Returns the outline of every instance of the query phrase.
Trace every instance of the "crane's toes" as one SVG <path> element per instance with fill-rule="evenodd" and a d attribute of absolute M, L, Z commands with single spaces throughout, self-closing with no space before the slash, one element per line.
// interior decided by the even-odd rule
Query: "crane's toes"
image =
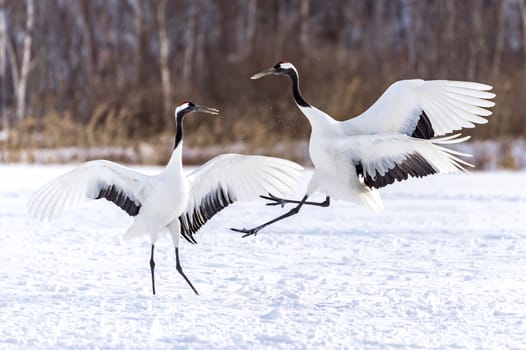
<path fill-rule="evenodd" d="M 245 238 L 252 235 L 256 236 L 258 232 L 257 230 L 248 230 L 243 236 L 242 234 L 242 238 Z"/>
<path fill-rule="evenodd" d="M 285 203 L 281 202 L 282 203 L 278 202 L 273 202 L 275 203 L 266 203 L 266 206 L 274 206 L 279 205 L 283 208 L 285 205 Z"/>
<path fill-rule="evenodd" d="M 265 204 L 268 206 L 272 206 L 279 205 L 283 208 L 286 203 L 287 202 L 283 199 L 276 197 L 271 194 L 269 194 L 269 196 L 260 195 L 260 198 L 271 201 L 271 202 Z"/>
<path fill-rule="evenodd" d="M 283 208 L 285 206 L 286 202 L 282 200 L 276 200 L 273 202 L 266 203 L 266 206 L 276 206 L 278 205 L 282 207 Z"/>
<path fill-rule="evenodd" d="M 256 236 L 259 230 L 253 229 L 244 229 L 231 228 L 231 230 L 236 232 L 243 233 L 242 238 L 248 237 L 248 236 L 252 235 Z"/>

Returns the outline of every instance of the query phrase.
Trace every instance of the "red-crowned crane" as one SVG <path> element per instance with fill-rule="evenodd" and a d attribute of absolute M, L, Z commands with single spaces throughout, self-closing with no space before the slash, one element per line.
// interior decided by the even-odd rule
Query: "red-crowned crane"
<path fill-rule="evenodd" d="M 493 88 L 487 85 L 473 82 L 439 80 L 427 81 L 418 79 L 398 81 L 392 84 L 374 104 L 359 116 L 345 121 L 338 121 L 305 101 L 300 91 L 298 71 L 290 62 L 280 62 L 273 67 L 253 75 L 250 79 L 257 79 L 269 75 L 287 75 L 292 83 L 292 95 L 295 103 L 308 120 L 311 126 L 309 153 L 315 169 L 304 197 L 299 201 L 280 198 L 270 194 L 262 197 L 270 201 L 269 205 L 298 204 L 292 210 L 276 218 L 251 229 L 231 229 L 247 236 L 256 234 L 264 227 L 298 213 L 303 205 L 329 206 L 331 198 L 347 200 L 364 205 L 375 211 L 384 209 L 377 189 L 411 177 L 421 177 L 438 173 L 456 173 L 471 165 L 458 157 L 467 155 L 443 147 L 442 145 L 460 143 L 470 138 L 457 135 L 438 137 L 463 128 L 471 128 L 478 124 L 485 124 L 491 112 L 485 108 L 493 107 L 495 94 L 487 91 Z M 308 202 L 307 198 L 316 191 L 327 194 L 324 202 Z"/>
<path fill-rule="evenodd" d="M 170 234 L 174 244 L 177 270 L 197 295 L 198 293 L 183 271 L 179 259 L 179 243 L 181 235 L 191 243 L 196 243 L 194 235 L 215 214 L 230 204 L 238 200 L 250 200 L 270 191 L 286 194 L 294 185 L 303 168 L 297 164 L 283 159 L 253 155 L 225 154 L 215 157 L 187 176 L 183 172 L 182 159 L 183 137 L 183 119 L 189 112 L 202 112 L 217 115 L 219 110 L 197 105 L 191 102 L 184 102 L 175 109 L 176 128 L 175 145 L 168 163 L 161 173 L 153 176 L 148 176 L 106 160 L 89 161 L 48 183 L 34 193 L 28 202 L 29 212 L 38 219 L 50 219 L 67 208 L 74 208 L 86 201 L 104 198 L 112 202 L 135 219 L 125 234 L 125 239 L 149 234 L 151 241 L 151 250 L 150 263 L 153 295 L 155 294 L 154 261 L 154 249 L 156 240 L 161 232 L 167 230 Z"/>

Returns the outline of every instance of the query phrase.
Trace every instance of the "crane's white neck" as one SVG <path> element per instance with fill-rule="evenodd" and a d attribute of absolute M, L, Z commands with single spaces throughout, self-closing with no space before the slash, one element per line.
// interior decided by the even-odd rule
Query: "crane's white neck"
<path fill-rule="evenodd" d="M 165 169 L 165 171 L 173 172 L 174 171 L 178 172 L 182 172 L 183 165 L 182 164 L 182 154 L 183 142 L 181 139 L 173 151 L 167 165 Z"/>
<path fill-rule="evenodd" d="M 318 132 L 325 132 L 334 130 L 334 126 L 338 123 L 331 116 L 315 107 L 312 106 L 304 107 L 297 104 L 298 107 L 308 120 L 311 125 L 312 131 L 313 133 Z"/>

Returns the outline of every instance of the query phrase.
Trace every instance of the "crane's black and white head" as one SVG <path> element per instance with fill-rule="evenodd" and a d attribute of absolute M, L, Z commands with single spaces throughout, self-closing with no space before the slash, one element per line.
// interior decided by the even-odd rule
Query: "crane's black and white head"
<path fill-rule="evenodd" d="M 293 97 L 295 101 L 299 107 L 311 107 L 306 101 L 303 97 L 300 91 L 299 84 L 299 77 L 298 72 L 293 64 L 289 62 L 283 61 L 278 63 L 274 66 L 270 68 L 255 74 L 250 79 L 258 79 L 267 75 L 286 75 L 290 77 L 292 84 L 292 89 Z"/>
<path fill-rule="evenodd" d="M 295 67 L 292 63 L 284 61 L 281 61 L 274 66 L 270 68 L 255 74 L 250 78 L 253 79 L 258 79 L 267 75 L 283 75 L 296 76 L 296 78 L 298 74 L 297 71 Z"/>
<path fill-rule="evenodd" d="M 190 101 L 185 101 L 176 107 L 175 113 L 175 117 L 177 118 L 181 118 L 185 116 L 187 114 L 193 112 L 202 112 L 210 114 L 217 115 L 219 112 L 219 110 L 199 105 L 196 104 Z"/>
<path fill-rule="evenodd" d="M 176 107 L 175 111 L 176 127 L 177 127 L 175 139 L 175 144 L 174 149 L 177 148 L 183 138 L 183 130 L 182 123 L 185 116 L 186 115 L 192 112 L 202 112 L 215 115 L 219 114 L 219 110 L 216 109 L 198 105 L 190 101 L 184 101 Z"/>

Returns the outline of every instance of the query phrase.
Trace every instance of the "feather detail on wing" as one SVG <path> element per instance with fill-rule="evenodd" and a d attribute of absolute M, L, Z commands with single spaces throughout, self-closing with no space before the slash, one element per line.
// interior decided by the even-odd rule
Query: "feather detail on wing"
<path fill-rule="evenodd" d="M 464 168 L 473 166 L 458 156 L 470 156 L 459 152 L 442 147 L 443 144 L 450 144 L 464 142 L 470 137 L 462 137 L 458 134 L 451 136 L 429 140 L 424 140 L 413 138 L 403 135 L 389 135 L 373 137 L 357 136 L 353 137 L 353 142 L 347 146 L 349 152 L 352 156 L 353 165 L 360 180 L 369 188 L 379 188 L 389 185 L 396 181 L 402 181 L 412 177 L 421 177 L 438 173 L 456 173 L 467 170 Z"/>
<path fill-rule="evenodd" d="M 495 104 L 492 100 L 496 95 L 488 91 L 493 88 L 488 85 L 472 82 L 439 80 L 427 81 L 415 79 L 398 81 L 392 84 L 372 106 L 360 115 L 342 123 L 343 130 L 347 135 L 400 133 L 417 138 L 428 139 L 465 128 L 471 128 L 478 124 L 488 123 L 486 118 L 493 113 L 486 108 L 492 108 Z"/>
<path fill-rule="evenodd" d="M 226 154 L 213 158 L 188 176 L 191 188 L 190 196 L 185 211 L 179 218 L 182 236 L 191 243 L 196 243 L 193 236 L 210 218 L 230 204 L 236 201 L 245 201 L 257 199 L 259 195 L 270 193 L 286 194 L 293 189 L 303 168 L 294 162 L 277 158 L 253 155 L 248 156 L 236 154 Z"/>
<path fill-rule="evenodd" d="M 29 213 L 38 219 L 45 220 L 53 218 L 65 209 L 74 208 L 89 200 L 104 198 L 117 205 L 131 216 L 137 215 L 140 209 L 142 200 L 142 190 L 146 184 L 147 176 L 143 175 L 112 162 L 103 160 L 96 160 L 85 163 L 53 180 L 36 191 L 30 198 L 28 204 Z"/>

